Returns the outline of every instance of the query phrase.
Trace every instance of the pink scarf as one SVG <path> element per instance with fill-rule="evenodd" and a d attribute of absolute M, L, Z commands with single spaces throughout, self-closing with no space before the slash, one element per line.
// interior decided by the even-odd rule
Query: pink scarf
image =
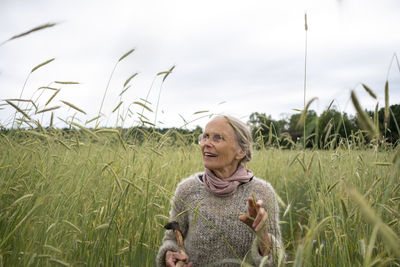
<path fill-rule="evenodd" d="M 223 179 L 219 178 L 210 170 L 206 168 L 203 177 L 203 181 L 206 188 L 212 193 L 218 196 L 228 196 L 234 193 L 239 185 L 243 183 L 249 182 L 252 177 L 254 176 L 252 172 L 244 167 L 243 165 L 240 165 L 231 177 Z"/>

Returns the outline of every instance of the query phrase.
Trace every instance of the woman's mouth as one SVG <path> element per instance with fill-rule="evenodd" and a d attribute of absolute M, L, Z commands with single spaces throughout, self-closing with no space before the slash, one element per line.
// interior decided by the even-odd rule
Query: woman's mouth
<path fill-rule="evenodd" d="M 217 155 L 210 153 L 207 152 L 203 153 L 204 157 L 216 157 Z"/>

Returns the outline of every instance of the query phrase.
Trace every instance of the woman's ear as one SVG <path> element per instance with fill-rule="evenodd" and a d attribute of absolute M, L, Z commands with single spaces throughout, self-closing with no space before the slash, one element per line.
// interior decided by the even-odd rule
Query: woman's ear
<path fill-rule="evenodd" d="M 239 150 L 236 156 L 236 159 L 240 160 L 244 158 L 246 155 L 246 153 L 243 149 L 239 148 Z"/>

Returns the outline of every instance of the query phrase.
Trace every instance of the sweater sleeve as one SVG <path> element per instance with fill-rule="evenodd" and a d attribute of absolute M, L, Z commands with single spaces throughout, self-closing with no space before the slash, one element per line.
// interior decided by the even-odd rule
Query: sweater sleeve
<path fill-rule="evenodd" d="M 188 213 L 186 212 L 188 208 L 184 203 L 185 195 L 185 186 L 183 182 L 179 184 L 171 201 L 171 207 L 169 217 L 171 221 L 176 221 L 178 222 L 183 235 L 185 238 L 188 228 Z M 166 230 L 160 247 L 156 258 L 157 266 L 162 267 L 166 266 L 165 259 L 165 255 L 167 251 L 179 251 L 175 235 L 172 230 Z"/>
<path fill-rule="evenodd" d="M 284 263 L 285 256 L 283 247 L 281 234 L 279 224 L 279 208 L 277 200 L 275 194 L 274 190 L 271 185 L 267 182 L 265 195 L 264 200 L 264 208 L 268 214 L 268 229 L 269 235 L 271 242 L 270 254 L 263 257 L 260 253 L 258 245 L 258 238 L 255 238 L 251 249 L 251 254 L 253 261 L 256 266 L 277 266 L 280 256 Z"/>

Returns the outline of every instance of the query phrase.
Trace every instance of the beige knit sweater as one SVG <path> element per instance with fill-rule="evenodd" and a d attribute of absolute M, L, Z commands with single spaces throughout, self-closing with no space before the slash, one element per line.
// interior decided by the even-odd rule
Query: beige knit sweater
<path fill-rule="evenodd" d="M 238 266 L 244 260 L 258 267 L 263 259 L 264 266 L 276 266 L 278 256 L 282 249 L 281 233 L 279 227 L 279 210 L 274 191 L 271 185 L 263 180 L 254 177 L 250 182 L 240 185 L 233 195 L 225 197 L 215 196 L 206 189 L 199 177 L 203 173 L 197 173 L 185 179 L 179 183 L 171 203 L 170 219 L 179 222 L 184 238 L 185 250 L 194 266 Z M 252 196 L 253 192 L 256 200 L 263 199 L 264 207 L 268 214 L 268 228 L 272 242 L 271 254 L 265 259 L 259 254 L 256 235 L 253 230 L 238 219 L 239 215 L 247 212 L 247 198 Z M 172 230 L 167 230 L 165 234 L 157 256 L 157 266 L 165 266 L 165 254 L 168 250 L 178 251 L 176 240 Z"/>

